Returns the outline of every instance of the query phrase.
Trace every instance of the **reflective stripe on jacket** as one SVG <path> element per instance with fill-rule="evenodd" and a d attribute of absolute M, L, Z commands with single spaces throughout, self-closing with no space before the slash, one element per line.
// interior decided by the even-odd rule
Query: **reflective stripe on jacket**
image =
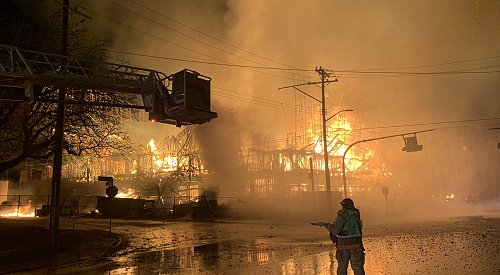
<path fill-rule="evenodd" d="M 336 245 L 338 250 L 348 250 L 354 253 L 355 252 L 364 251 L 362 243 L 362 222 L 360 216 L 359 210 L 353 207 L 352 208 L 346 207 L 337 213 L 337 217 L 335 221 L 327 229 L 338 238 Z M 349 224 L 349 219 L 357 219 L 350 222 Z M 347 228 L 350 226 L 357 226 L 354 228 Z"/>

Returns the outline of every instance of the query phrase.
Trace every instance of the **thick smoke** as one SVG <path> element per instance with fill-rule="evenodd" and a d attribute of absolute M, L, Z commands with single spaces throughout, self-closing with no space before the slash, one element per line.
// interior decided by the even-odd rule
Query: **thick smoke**
<path fill-rule="evenodd" d="M 246 33 L 240 39 L 249 47 L 258 49 L 267 56 L 274 56 L 288 64 L 312 67 L 320 65 L 339 70 L 365 70 L 379 68 L 392 72 L 395 68 L 415 66 L 403 71 L 418 72 L 445 72 L 478 68 L 482 70 L 497 69 L 500 61 L 496 58 L 466 62 L 454 62 L 486 57 L 498 56 L 500 34 L 498 13 L 500 5 L 493 1 L 468 1 L 416 2 L 386 1 L 373 3 L 361 2 L 318 1 L 311 4 L 298 1 L 287 2 L 286 10 L 279 1 L 253 2 L 231 1 L 231 11 L 240 15 L 231 34 Z M 418 139 L 424 146 L 424 151 L 417 153 L 401 153 L 402 138 L 377 143 L 377 154 L 382 156 L 392 170 L 394 187 L 401 186 L 405 192 L 404 196 L 421 200 L 453 193 L 473 193 L 486 200 L 497 199 L 499 192 L 497 181 L 500 175 L 496 167 L 500 160 L 495 144 L 499 136 L 487 129 L 498 124 L 498 120 L 465 123 L 433 124 L 410 127 L 379 129 L 376 133 L 370 132 L 366 137 L 381 136 L 437 128 L 437 131 L 419 135 Z M 333 100 L 337 99 L 341 87 L 348 85 L 351 94 L 363 93 L 366 99 L 349 101 L 358 116 L 357 120 L 366 122 L 353 126 L 360 128 L 377 115 L 378 126 L 418 124 L 428 122 L 443 122 L 498 117 L 500 79 L 497 74 L 443 74 L 420 76 L 377 75 L 369 78 L 340 73 L 338 88 L 333 88 Z M 416 67 L 441 63 L 451 63 L 430 67 Z"/>
<path fill-rule="evenodd" d="M 240 154 L 240 132 L 237 112 L 219 111 L 218 118 L 207 124 L 195 128 L 195 133 L 201 152 L 201 156 L 207 163 L 206 169 L 212 174 L 212 182 L 209 183 L 210 188 L 217 192 L 220 197 L 232 197 L 241 195 L 238 191 L 240 187 L 245 185 L 245 179 L 241 177 L 242 168 Z"/>
<path fill-rule="evenodd" d="M 441 1 L 285 1 L 149 1 L 147 7 L 200 31 L 195 31 L 126 1 L 121 4 L 165 26 L 129 13 L 107 2 L 94 7 L 153 36 L 108 22 L 104 24 L 116 31 L 115 48 L 123 51 L 193 60 L 256 66 L 287 67 L 313 69 L 320 66 L 337 71 L 338 82 L 328 86 L 327 99 L 332 103 L 328 112 L 334 114 L 339 106 L 355 109 L 353 129 L 371 128 L 354 134 L 360 139 L 437 128 L 432 132 L 417 134 L 418 140 L 424 147 L 422 152 L 408 153 L 401 151 L 402 137 L 372 143 L 376 156 L 382 158 L 393 174 L 388 182 L 380 183 L 391 187 L 389 198 L 395 208 L 398 202 L 409 201 L 404 207 L 418 206 L 430 200 L 443 201 L 446 194 L 476 194 L 481 201 L 497 200 L 500 192 L 498 185 L 500 156 L 495 144 L 500 141 L 499 132 L 487 128 L 499 127 L 499 120 L 470 120 L 500 117 L 500 78 L 498 73 L 452 73 L 456 71 L 498 71 L 500 47 L 500 3 L 496 1 L 449 0 Z M 215 111 L 229 108 L 237 111 L 238 121 L 223 116 L 197 129 L 200 144 L 209 163 L 222 176 L 213 183 L 230 188 L 236 176 L 228 160 L 236 157 L 239 145 L 254 143 L 257 136 L 269 136 L 273 139 L 283 138 L 297 127 L 293 110 L 281 106 L 295 104 L 293 90 L 278 90 L 279 87 L 295 84 L 294 75 L 284 71 L 228 67 L 140 57 L 122 56 L 134 63 L 170 74 L 186 67 L 212 77 L 213 105 Z M 382 72 L 419 72 L 436 74 L 415 75 L 378 73 L 373 75 L 345 72 L 349 70 L 365 71 L 378 68 Z M 365 204 L 383 206 L 384 198 L 380 193 L 380 186 L 375 186 Z M 171 27 L 216 47 L 210 47 L 165 27 Z M 313 72 L 300 72 L 303 78 L 317 82 L 318 76 Z M 219 38 L 228 44 L 212 39 L 200 32 Z M 157 128 L 151 128 L 143 132 L 154 133 Z M 270 107 L 269 100 L 277 103 Z M 447 122 L 435 124 L 428 122 Z"/>

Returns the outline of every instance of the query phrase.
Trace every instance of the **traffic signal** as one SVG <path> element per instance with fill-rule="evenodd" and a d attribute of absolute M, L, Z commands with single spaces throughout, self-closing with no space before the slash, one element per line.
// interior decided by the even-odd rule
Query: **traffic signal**
<path fill-rule="evenodd" d="M 113 177 L 107 176 L 98 176 L 98 181 L 102 181 L 106 182 L 106 186 L 113 186 Z"/>
<path fill-rule="evenodd" d="M 414 136 L 405 137 L 403 136 L 404 141 L 405 143 L 405 147 L 402 148 L 402 151 L 411 152 L 421 151 L 423 149 L 423 145 L 419 145 L 417 140 L 416 135 L 412 135 Z"/>

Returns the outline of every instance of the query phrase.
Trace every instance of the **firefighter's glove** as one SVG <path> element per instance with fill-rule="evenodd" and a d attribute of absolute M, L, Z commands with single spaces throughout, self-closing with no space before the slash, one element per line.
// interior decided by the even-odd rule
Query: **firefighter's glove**
<path fill-rule="evenodd" d="M 325 227 L 329 224 L 325 222 L 319 222 L 319 224 L 318 225 L 322 227 L 323 227 L 327 228 Z"/>

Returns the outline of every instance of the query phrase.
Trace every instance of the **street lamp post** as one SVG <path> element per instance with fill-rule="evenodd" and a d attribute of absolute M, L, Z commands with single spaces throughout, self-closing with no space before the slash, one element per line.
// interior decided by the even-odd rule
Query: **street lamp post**
<path fill-rule="evenodd" d="M 345 109 L 337 112 L 331 116 L 324 120 L 323 127 L 324 150 L 325 160 L 325 162 L 326 183 L 328 195 L 328 202 L 330 207 L 331 205 L 331 192 L 330 181 L 330 177 L 329 170 L 327 174 L 327 172 L 329 156 L 329 152 L 327 150 L 326 129 L 326 122 L 342 112 L 344 112 L 355 111 L 352 109 Z M 323 113 L 323 117 L 325 117 L 325 113 Z"/>
<path fill-rule="evenodd" d="M 331 119 L 337 115 L 343 112 L 347 112 L 354 111 L 353 109 L 343 109 L 345 110 L 341 110 L 332 115 L 325 120 L 327 121 Z"/>
<path fill-rule="evenodd" d="M 343 185 L 344 193 L 343 191 L 344 198 L 347 198 L 347 188 L 346 179 L 345 162 L 345 158 L 349 149 L 355 145 L 360 143 L 372 141 L 377 140 L 385 139 L 389 138 L 396 137 L 413 134 L 427 132 L 437 130 L 435 129 L 429 129 L 431 130 L 426 130 L 414 132 L 400 134 L 394 135 L 386 136 L 375 138 L 357 141 L 349 145 L 346 149 L 343 155 L 342 161 L 342 165 Z M 406 152 L 410 152 L 412 151 L 408 151 Z"/>

